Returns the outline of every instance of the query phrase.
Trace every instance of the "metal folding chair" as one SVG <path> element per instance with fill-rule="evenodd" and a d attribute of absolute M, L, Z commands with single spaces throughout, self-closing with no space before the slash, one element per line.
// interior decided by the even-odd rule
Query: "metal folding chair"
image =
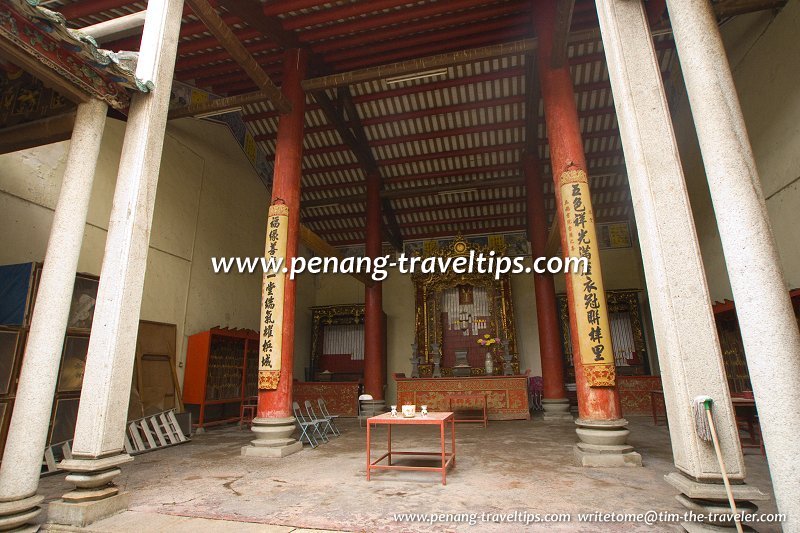
<path fill-rule="evenodd" d="M 308 415 L 312 420 L 316 420 L 322 428 L 323 437 L 327 440 L 327 437 L 329 430 L 332 435 L 336 435 L 336 433 L 334 432 L 329 420 L 325 417 L 317 417 L 315 410 L 313 408 L 311 401 L 305 400 L 305 405 L 306 411 Z"/>
<path fill-rule="evenodd" d="M 338 436 L 341 435 L 341 432 L 336 425 L 335 422 L 339 415 L 331 415 L 328 410 L 325 401 L 320 397 L 317 402 L 320 409 L 322 415 L 327 419 L 334 434 Z"/>
<path fill-rule="evenodd" d="M 296 421 L 299 426 L 301 433 L 299 440 L 301 443 L 305 441 L 310 444 L 312 448 L 316 448 L 319 444 L 313 432 L 320 434 L 318 426 L 320 424 L 316 421 L 308 419 L 303 415 L 299 405 L 297 402 L 293 402 L 293 411 Z"/>

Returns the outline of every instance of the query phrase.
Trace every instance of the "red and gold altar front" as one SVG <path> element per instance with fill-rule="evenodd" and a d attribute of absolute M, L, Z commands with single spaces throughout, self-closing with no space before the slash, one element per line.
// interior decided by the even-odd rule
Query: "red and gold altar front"
<path fill-rule="evenodd" d="M 485 394 L 489 420 L 530 420 L 528 396 L 528 375 L 463 377 L 459 378 L 450 377 L 440 378 L 407 378 L 400 375 L 395 375 L 397 387 L 397 404 L 427 405 L 429 410 L 442 411 L 448 409 L 448 395 Z"/>

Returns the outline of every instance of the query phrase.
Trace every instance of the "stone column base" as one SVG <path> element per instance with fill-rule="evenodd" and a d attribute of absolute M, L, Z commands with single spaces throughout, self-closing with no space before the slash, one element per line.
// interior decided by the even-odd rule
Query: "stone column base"
<path fill-rule="evenodd" d="M 116 494 L 112 496 L 97 500 L 77 502 L 70 502 L 63 500 L 52 501 L 48 506 L 47 520 L 52 523 L 79 527 L 83 527 L 128 509 L 130 500 L 128 492 Z"/>
<path fill-rule="evenodd" d="M 570 404 L 568 399 L 564 398 L 560 399 L 542 399 L 542 405 L 544 409 L 543 418 L 545 421 L 556 420 L 564 420 L 573 421 L 574 419 L 570 411 Z"/>
<path fill-rule="evenodd" d="M 302 450 L 303 444 L 292 437 L 296 427 L 294 417 L 278 418 L 261 418 L 257 417 L 253 419 L 251 430 L 255 433 L 256 438 L 247 446 L 241 447 L 241 456 L 279 458 L 287 456 Z"/>
<path fill-rule="evenodd" d="M 64 525 L 82 527 L 127 509 L 129 501 L 128 493 L 120 493 L 118 488 L 112 481 L 121 471 L 119 466 L 134 460 L 128 453 L 101 458 L 84 458 L 78 457 L 62 460 L 59 465 L 60 468 L 69 472 L 64 479 L 75 485 L 75 489 L 65 494 L 61 500 L 50 503 L 48 507 L 48 522 Z"/>
<path fill-rule="evenodd" d="M 731 513 L 726 491 L 721 481 L 717 483 L 696 481 L 678 472 L 673 472 L 665 476 L 665 481 L 681 492 L 676 498 L 687 510 L 699 515 L 708 516 L 712 514 L 723 515 Z M 758 508 L 752 501 L 763 501 L 770 498 L 755 486 L 740 483 L 731 485 L 731 490 L 739 513 L 755 513 Z M 704 521 L 689 521 L 681 523 L 682 527 L 690 533 L 715 531 L 722 532 L 736 531 L 735 524 L 732 520 L 728 521 L 713 521 L 708 519 Z M 753 531 L 753 529 L 745 526 L 744 531 Z"/>
<path fill-rule="evenodd" d="M 642 466 L 641 456 L 626 442 L 630 432 L 626 428 L 628 423 L 626 419 L 608 420 L 588 420 L 580 418 L 574 421 L 577 426 L 576 432 L 581 442 L 577 443 L 574 449 L 575 462 L 577 466 L 606 468 L 613 467 Z"/>
<path fill-rule="evenodd" d="M 34 495 L 19 500 L 15 500 L 4 502 L 0 502 L 0 531 L 36 531 L 39 527 L 28 524 L 42 511 L 39 505 L 45 497 L 34 493 Z"/>
<path fill-rule="evenodd" d="M 368 416 L 373 416 L 381 414 L 387 412 L 385 400 L 373 399 L 375 400 L 361 400 L 362 410 L 363 413 Z"/>

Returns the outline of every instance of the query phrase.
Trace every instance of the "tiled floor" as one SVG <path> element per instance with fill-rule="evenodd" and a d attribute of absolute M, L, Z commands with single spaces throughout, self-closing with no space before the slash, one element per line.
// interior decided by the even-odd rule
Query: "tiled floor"
<path fill-rule="evenodd" d="M 520 530 L 591 531 L 679 531 L 677 524 L 579 524 L 577 513 L 667 511 L 681 513 L 685 510 L 674 498 L 676 492 L 662 477 L 673 470 L 667 427 L 654 427 L 650 418 L 632 418 L 630 442 L 643 457 L 643 468 L 589 469 L 573 466 L 574 425 L 568 422 L 520 421 L 490 422 L 488 429 L 470 423 L 457 426 L 457 467 L 447 475 L 447 486 L 442 486 L 438 474 L 422 472 L 378 472 L 369 483 L 365 478 L 365 431 L 353 420 L 342 420 L 343 435 L 313 450 L 309 448 L 283 459 L 243 458 L 239 449 L 252 438 L 247 430 L 223 428 L 196 435 L 190 443 L 136 457 L 134 462 L 124 467 L 116 482 L 131 495 L 131 510 L 93 525 L 91 531 L 192 531 L 239 531 L 290 532 L 302 528 L 351 531 L 515 531 Z M 481 522 L 480 513 L 569 513 L 570 523 L 524 526 L 519 523 Z M 393 448 L 436 449 L 439 440 L 435 429 L 417 426 L 394 429 Z M 394 521 L 395 513 L 477 513 L 476 525 L 455 521 L 435 525 Z M 771 494 L 766 460 L 750 450 L 746 456 L 749 483 Z M 60 497 L 69 487 L 61 475 L 43 479 L 42 492 L 49 500 Z M 775 512 L 774 501 L 760 505 L 763 512 Z M 385 446 L 383 428 L 375 439 L 379 446 Z M 777 526 L 758 527 L 758 531 L 780 531 Z"/>

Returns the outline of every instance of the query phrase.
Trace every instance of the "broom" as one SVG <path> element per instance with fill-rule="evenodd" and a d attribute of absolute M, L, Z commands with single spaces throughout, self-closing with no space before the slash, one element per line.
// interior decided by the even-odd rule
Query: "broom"
<path fill-rule="evenodd" d="M 738 533 L 743 533 L 743 529 L 741 523 L 741 518 L 738 513 L 723 460 L 718 438 L 713 419 L 711 410 L 713 402 L 712 398 L 708 396 L 696 396 L 692 402 L 692 409 L 695 421 L 695 426 L 698 437 L 705 442 L 713 442 L 723 481 Z"/>

